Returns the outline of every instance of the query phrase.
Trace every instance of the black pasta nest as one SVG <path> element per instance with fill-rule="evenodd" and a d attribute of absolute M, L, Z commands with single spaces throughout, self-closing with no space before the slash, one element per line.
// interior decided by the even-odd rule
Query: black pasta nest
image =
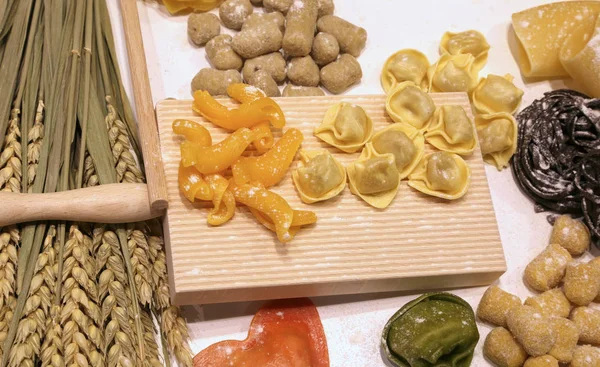
<path fill-rule="evenodd" d="M 594 99 L 573 90 L 556 90 L 545 94 L 543 98 L 535 101 L 518 115 L 519 128 L 518 147 L 511 163 L 514 176 L 523 191 L 537 203 L 536 211 L 550 210 L 559 213 L 568 213 L 582 217 L 596 238 L 600 240 L 600 99 Z"/>

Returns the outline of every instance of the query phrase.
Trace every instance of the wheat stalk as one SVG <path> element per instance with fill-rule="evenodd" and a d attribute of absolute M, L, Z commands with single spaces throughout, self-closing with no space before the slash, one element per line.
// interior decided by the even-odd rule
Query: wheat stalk
<path fill-rule="evenodd" d="M 46 334 L 43 341 L 40 354 L 41 366 L 44 367 L 64 367 L 64 350 L 62 340 L 62 327 L 60 324 L 60 319 L 61 307 L 58 305 L 53 305 L 51 308 L 49 317 L 47 318 L 45 326 Z"/>
<path fill-rule="evenodd" d="M 10 367 L 29 366 L 34 366 L 35 361 L 40 355 L 41 345 L 41 341 L 45 334 L 45 328 L 46 324 L 52 304 L 52 294 L 57 278 L 56 270 L 57 256 L 55 245 L 56 230 L 54 226 L 50 226 L 44 240 L 42 251 L 38 255 L 33 276 L 28 295 L 16 335 L 15 344 L 11 347 L 10 362 Z"/>
<path fill-rule="evenodd" d="M 3 353 L 2 349 L 8 332 L 8 327 L 12 319 L 13 312 L 16 305 L 16 272 L 18 260 L 18 246 L 20 238 L 20 232 L 16 226 L 9 226 L 0 230 L 0 359 Z M 20 132 L 19 126 L 20 120 L 20 110 L 15 108 L 12 111 L 4 141 L 2 152 L 0 154 L 0 191 L 16 192 L 20 192 L 21 188 L 21 155 Z"/>
<path fill-rule="evenodd" d="M 45 107 L 44 102 L 40 100 L 37 107 L 34 123 L 28 134 L 28 146 L 27 150 L 28 172 L 28 192 L 32 192 L 32 186 L 36 175 L 41 149 L 42 140 L 44 136 L 44 113 Z"/>
<path fill-rule="evenodd" d="M 97 304 L 98 294 L 95 266 L 91 254 L 93 245 L 92 239 L 81 232 L 75 224 L 70 226 L 69 240 L 64 244 L 64 262 L 62 276 L 62 307 L 61 311 L 62 341 L 64 348 L 64 359 L 66 365 L 86 365 L 99 366 L 104 364 L 104 356 L 100 351 L 103 347 L 103 341 L 102 330 L 97 326 L 101 324 L 101 311 Z"/>
<path fill-rule="evenodd" d="M 120 251 L 120 245 L 118 237 L 115 232 L 107 231 L 101 226 L 94 227 L 93 241 L 96 268 L 100 271 L 97 278 L 101 308 L 101 316 L 104 329 L 104 354 L 107 366 L 111 367 L 119 365 L 124 366 L 133 366 L 136 360 L 135 341 L 131 339 L 133 329 L 130 323 L 134 315 L 130 315 L 131 303 L 128 279 L 122 255 Z"/>

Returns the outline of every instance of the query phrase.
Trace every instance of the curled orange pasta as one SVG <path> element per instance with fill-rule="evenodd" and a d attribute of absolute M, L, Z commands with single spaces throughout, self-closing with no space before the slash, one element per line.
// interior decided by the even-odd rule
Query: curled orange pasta
<path fill-rule="evenodd" d="M 232 192 L 228 191 L 229 181 L 222 176 L 217 174 L 212 175 L 207 175 L 205 178 L 213 193 L 212 200 L 214 206 L 211 210 L 208 215 L 207 221 L 210 225 L 217 226 L 221 225 L 229 221 L 234 216 L 236 205 L 235 199 Z"/>
<path fill-rule="evenodd" d="M 213 190 L 194 166 L 185 167 L 180 163 L 178 174 L 178 180 L 180 189 L 186 198 L 191 202 L 193 202 L 197 199 L 202 200 L 211 200 L 213 196 Z"/>
<path fill-rule="evenodd" d="M 317 222 L 317 217 L 315 213 L 311 211 L 304 211 L 294 210 L 292 224 L 289 231 L 292 238 L 298 233 L 302 226 L 313 224 Z M 255 209 L 250 208 L 251 212 L 260 224 L 273 232 L 276 232 L 276 228 L 274 224 L 268 216 L 261 212 Z"/>
<path fill-rule="evenodd" d="M 203 174 L 212 174 L 222 172 L 231 166 L 242 154 L 248 146 L 254 139 L 254 133 L 245 127 L 234 132 L 218 144 L 210 146 L 202 146 L 186 141 L 181 144 L 181 150 L 182 164 L 186 167 L 195 166 L 198 171 Z"/>
<path fill-rule="evenodd" d="M 283 112 L 277 103 L 272 98 L 259 98 L 246 103 L 242 103 L 239 108 L 231 109 L 224 106 L 217 101 L 206 91 L 195 91 L 194 96 L 193 110 L 198 113 L 216 125 L 231 131 L 244 127 L 249 128 L 263 122 L 268 122 L 276 128 L 282 128 L 285 124 L 285 118 Z"/>
<path fill-rule="evenodd" d="M 246 103 L 254 101 L 260 98 L 266 98 L 267 96 L 262 90 L 253 86 L 241 83 L 230 84 L 227 88 L 227 92 L 230 97 L 236 100 L 241 103 Z"/>
<path fill-rule="evenodd" d="M 266 187 L 270 187 L 278 183 L 282 180 L 291 164 L 297 151 L 303 140 L 303 136 L 300 130 L 292 128 L 288 130 L 276 144 L 267 152 L 261 156 L 255 157 L 242 157 L 232 165 L 233 178 L 238 185 L 253 181 L 259 182 Z"/>
<path fill-rule="evenodd" d="M 199 145 L 204 146 L 212 146 L 212 138 L 209 132 L 205 127 L 198 123 L 193 121 L 188 120 L 178 119 L 173 122 L 172 128 L 175 134 L 182 135 L 186 138 L 186 140 Z"/>
<path fill-rule="evenodd" d="M 262 154 L 266 152 L 273 147 L 274 143 L 274 138 L 268 122 L 262 123 L 255 126 L 251 129 L 255 135 L 252 143 L 258 153 Z"/>
<path fill-rule="evenodd" d="M 231 189 L 236 201 L 241 203 L 264 214 L 275 227 L 275 232 L 279 240 L 283 243 L 289 242 L 294 236 L 289 232 L 292 225 L 294 214 L 293 210 L 284 198 L 264 188 L 260 183 L 236 185 Z"/>

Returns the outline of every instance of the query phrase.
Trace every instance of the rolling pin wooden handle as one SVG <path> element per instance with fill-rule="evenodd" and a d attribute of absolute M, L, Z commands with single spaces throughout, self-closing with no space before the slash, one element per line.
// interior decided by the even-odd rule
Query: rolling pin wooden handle
<path fill-rule="evenodd" d="M 158 129 L 151 91 L 138 11 L 136 0 L 120 0 L 122 18 L 124 30 L 124 35 L 128 52 L 129 68 L 132 81 L 138 124 L 139 133 L 146 174 L 150 204 L 153 209 L 158 210 L 166 209 L 168 205 L 167 196 L 166 182 L 162 158 L 160 152 L 160 145 L 158 133 Z"/>
<path fill-rule="evenodd" d="M 149 202 L 147 184 L 109 184 L 81 189 L 54 193 L 36 194 L 25 194 L 0 192 L 0 227 L 18 223 L 42 220 L 60 220 L 84 222 L 109 223 L 123 223 L 143 221 L 163 215 L 162 211 L 152 209 Z"/>

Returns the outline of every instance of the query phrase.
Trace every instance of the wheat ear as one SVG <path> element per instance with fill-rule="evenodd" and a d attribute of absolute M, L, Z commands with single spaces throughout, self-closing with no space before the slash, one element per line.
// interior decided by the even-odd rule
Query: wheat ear
<path fill-rule="evenodd" d="M 49 313 L 52 306 L 52 294 L 57 278 L 56 270 L 57 258 L 56 243 L 55 245 L 56 230 L 54 226 L 50 226 L 44 240 L 42 251 L 38 255 L 28 297 L 26 301 L 22 316 L 18 326 L 15 342 L 11 350 L 9 365 L 12 367 L 29 366 L 34 366 L 36 360 L 40 357 L 41 345 L 41 341 L 44 337 L 45 333 L 46 321 L 49 317 Z"/>
<path fill-rule="evenodd" d="M 131 261 L 132 268 L 134 269 L 134 275 L 139 302 L 143 305 L 149 305 L 152 298 L 152 289 L 149 282 L 151 273 L 150 272 L 150 264 L 148 256 L 149 247 L 144 233 L 139 229 L 128 229 L 128 245 Z"/>
<path fill-rule="evenodd" d="M 189 337 L 189 333 L 186 322 L 180 315 L 180 310 L 176 307 L 170 305 L 170 300 L 164 243 L 160 237 L 154 236 L 149 236 L 148 241 L 152 263 L 152 279 L 154 291 L 154 302 L 160 314 L 161 322 L 161 329 L 166 341 L 168 349 L 172 352 L 181 367 L 191 367 L 193 363 L 191 350 L 188 344 Z"/>
<path fill-rule="evenodd" d="M 83 177 L 84 187 L 88 187 L 95 186 L 99 185 L 99 179 L 96 173 L 95 166 L 92 157 L 87 152 L 84 162 L 84 175 Z"/>
<path fill-rule="evenodd" d="M 120 248 L 118 236 L 113 231 L 105 231 L 102 226 L 95 226 L 93 235 L 96 266 L 100 271 L 98 275 L 99 294 L 101 305 L 101 317 L 104 330 L 104 355 L 108 366 L 134 366 L 136 361 L 135 342 L 132 338 L 133 332 L 130 322 L 134 317 L 130 314 L 131 306 L 130 293 L 127 274 Z"/>
<path fill-rule="evenodd" d="M 137 163 L 131 151 L 131 145 L 127 128 L 124 122 L 120 119 L 116 110 L 112 104 L 110 95 L 106 99 L 107 114 L 105 120 L 108 130 L 109 140 L 116 165 L 117 178 L 118 182 L 136 183 L 140 183 L 144 182 L 143 174 L 137 165 Z"/>
<path fill-rule="evenodd" d="M 34 180 L 36 176 L 37 168 L 40 156 L 42 140 L 44 136 L 44 114 L 45 106 L 41 99 L 38 104 L 34 123 L 28 134 L 28 147 L 27 151 L 28 169 L 28 192 L 31 192 Z"/>
<path fill-rule="evenodd" d="M 11 226 L 0 229 L 0 359 L 3 353 L 2 348 L 5 340 L 16 303 L 16 287 L 15 278 L 18 260 L 18 246 L 20 238 L 20 232 L 16 226 Z M 22 167 L 21 162 L 20 125 L 20 110 L 15 108 L 11 112 L 11 116 L 5 137 L 2 151 L 0 154 L 0 191 L 17 192 L 21 192 L 21 171 Z"/>
<path fill-rule="evenodd" d="M 62 308 L 61 313 L 62 337 L 65 364 L 100 366 L 104 365 L 104 357 L 101 351 L 103 347 L 103 341 L 102 330 L 98 327 L 101 323 L 101 312 L 98 306 L 98 292 L 95 274 L 95 266 L 91 253 L 93 244 L 92 239 L 81 232 L 76 225 L 71 225 L 68 240 L 64 246 L 64 261 L 62 277 Z"/>
<path fill-rule="evenodd" d="M 144 329 L 144 339 L 146 356 L 147 360 L 145 365 L 153 367 L 160 367 L 164 366 L 159 357 L 158 346 L 155 339 L 156 335 L 156 329 L 153 322 L 151 313 L 149 309 L 143 308 L 141 314 L 141 319 Z"/>

